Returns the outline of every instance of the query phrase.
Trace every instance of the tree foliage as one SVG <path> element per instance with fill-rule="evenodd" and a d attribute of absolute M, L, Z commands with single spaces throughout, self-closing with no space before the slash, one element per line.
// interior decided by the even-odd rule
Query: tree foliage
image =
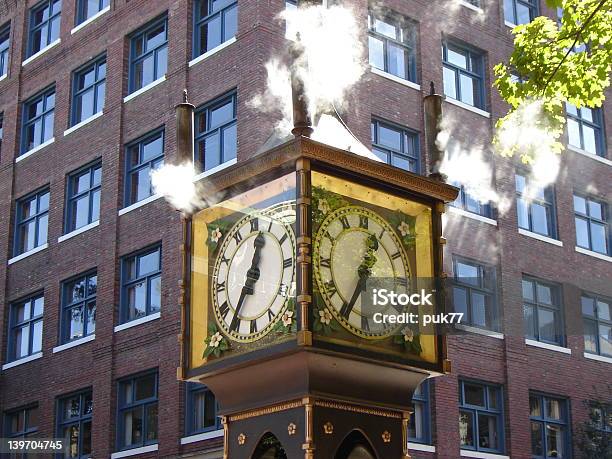
<path fill-rule="evenodd" d="M 565 127 L 564 103 L 568 102 L 578 107 L 600 107 L 605 97 L 604 92 L 610 84 L 610 73 L 612 69 L 612 0 L 546 0 L 550 7 L 562 8 L 562 15 L 559 22 L 543 16 L 538 17 L 529 23 L 514 27 L 514 50 L 507 64 L 502 63 L 495 66 L 494 70 L 497 78 L 494 85 L 511 107 L 507 116 L 498 120 L 498 129 L 513 121 L 523 107 L 537 101 L 542 111 L 535 121 L 552 136 L 554 141 L 553 150 L 560 152 L 562 147 L 558 141 Z M 495 141 L 504 155 L 513 155 L 519 149 L 516 144 L 501 142 L 498 135 Z M 533 157 L 533 151 L 520 151 L 523 160 L 528 163 Z"/>

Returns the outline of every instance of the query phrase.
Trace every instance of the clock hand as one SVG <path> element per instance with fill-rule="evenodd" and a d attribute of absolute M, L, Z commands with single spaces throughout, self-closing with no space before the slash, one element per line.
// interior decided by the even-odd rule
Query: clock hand
<path fill-rule="evenodd" d="M 375 264 L 377 260 L 375 254 L 375 253 L 378 248 L 378 241 L 375 235 L 370 235 L 366 240 L 366 252 L 360 265 L 357 270 L 359 280 L 349 303 L 344 303 L 340 311 L 340 314 L 347 319 L 354 307 L 356 301 L 360 295 L 365 289 L 367 280 L 371 274 L 372 268 Z"/>

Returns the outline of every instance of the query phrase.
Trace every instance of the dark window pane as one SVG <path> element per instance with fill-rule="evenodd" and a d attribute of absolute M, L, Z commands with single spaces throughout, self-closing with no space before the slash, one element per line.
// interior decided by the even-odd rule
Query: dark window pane
<path fill-rule="evenodd" d="M 479 448 L 483 448 L 497 450 L 501 447 L 498 443 L 498 429 L 497 416 L 483 414 L 479 412 L 478 419 L 479 444 Z"/>
<path fill-rule="evenodd" d="M 542 456 L 544 450 L 543 445 L 542 431 L 542 427 L 541 423 L 537 422 L 531 422 L 531 445 L 532 455 L 540 457 Z"/>
<path fill-rule="evenodd" d="M 484 387 L 480 386 L 468 384 L 464 384 L 464 396 L 465 398 L 464 403 L 471 405 L 478 406 L 485 406 L 485 402 Z"/>
<path fill-rule="evenodd" d="M 151 374 L 138 378 L 135 382 L 135 394 L 134 401 L 142 400 L 154 397 L 156 393 L 155 389 L 156 379 L 156 374 Z"/>

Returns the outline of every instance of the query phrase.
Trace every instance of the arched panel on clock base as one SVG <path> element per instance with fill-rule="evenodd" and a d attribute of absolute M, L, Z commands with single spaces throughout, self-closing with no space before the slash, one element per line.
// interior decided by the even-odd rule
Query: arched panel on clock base
<path fill-rule="evenodd" d="M 252 459 L 288 459 L 284 448 L 282 444 L 275 435 L 270 432 L 266 432 L 260 440 L 252 456 Z"/>
<path fill-rule="evenodd" d="M 370 443 L 363 433 L 358 430 L 353 430 L 343 441 L 333 459 L 379 459 L 375 454 Z"/>

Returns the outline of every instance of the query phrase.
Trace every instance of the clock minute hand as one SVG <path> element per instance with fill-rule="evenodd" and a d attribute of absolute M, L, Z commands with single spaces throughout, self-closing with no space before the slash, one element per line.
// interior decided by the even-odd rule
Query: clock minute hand
<path fill-rule="evenodd" d="M 377 259 L 376 258 L 375 253 L 378 249 L 378 241 L 374 235 L 370 235 L 366 240 L 366 252 L 360 265 L 357 270 L 359 280 L 349 303 L 344 303 L 341 309 L 340 313 L 343 317 L 348 318 L 359 296 L 365 289 L 367 280 L 371 274 L 372 268 L 375 264 Z"/>

